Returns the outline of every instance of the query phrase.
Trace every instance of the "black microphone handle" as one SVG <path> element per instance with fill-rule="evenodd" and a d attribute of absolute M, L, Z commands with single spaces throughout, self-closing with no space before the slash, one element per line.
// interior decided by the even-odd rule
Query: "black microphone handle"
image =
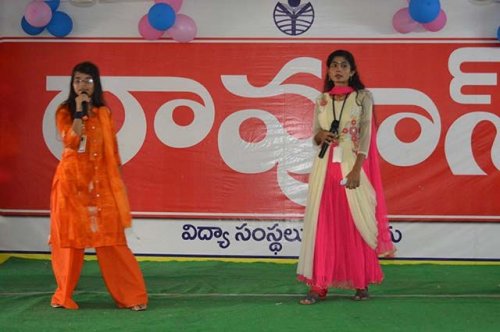
<path fill-rule="evenodd" d="M 88 102 L 85 101 L 81 103 L 82 111 L 82 116 L 87 116 L 88 114 Z"/>
<path fill-rule="evenodd" d="M 82 116 L 87 116 L 88 114 L 88 103 L 87 101 L 83 101 L 81 104 L 82 110 Z M 82 94 L 84 94 L 88 96 L 88 93 L 85 91 L 83 91 Z"/>
<path fill-rule="evenodd" d="M 328 148 L 329 144 L 327 143 L 323 143 L 319 154 L 319 158 L 323 158 Z"/>
<path fill-rule="evenodd" d="M 319 158 L 323 158 L 328 148 L 329 144 L 330 143 L 324 142 L 322 145 L 319 155 Z M 339 121 L 335 120 L 333 121 L 332 122 L 329 131 L 331 133 L 337 133 L 337 130 L 339 125 Z"/>

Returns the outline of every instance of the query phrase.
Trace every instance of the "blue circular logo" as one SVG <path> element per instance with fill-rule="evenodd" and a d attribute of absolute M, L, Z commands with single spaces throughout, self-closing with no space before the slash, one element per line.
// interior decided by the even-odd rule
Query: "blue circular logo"
<path fill-rule="evenodd" d="M 295 36 L 305 33 L 312 25 L 314 21 L 314 9 L 310 1 L 302 5 L 300 0 L 288 0 L 288 3 L 277 2 L 273 13 L 274 21 L 279 30 L 288 35 Z"/>

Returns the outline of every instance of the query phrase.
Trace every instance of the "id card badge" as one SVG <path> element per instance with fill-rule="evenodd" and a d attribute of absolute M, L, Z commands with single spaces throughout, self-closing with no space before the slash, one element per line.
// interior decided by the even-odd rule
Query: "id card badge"
<path fill-rule="evenodd" d="M 332 160 L 333 163 L 340 163 L 342 162 L 343 154 L 343 150 L 341 146 L 337 145 L 338 146 L 333 147 Z"/>
<path fill-rule="evenodd" d="M 82 135 L 81 138 L 78 150 L 78 153 L 84 153 L 86 151 L 86 147 L 87 137 L 86 135 Z"/>

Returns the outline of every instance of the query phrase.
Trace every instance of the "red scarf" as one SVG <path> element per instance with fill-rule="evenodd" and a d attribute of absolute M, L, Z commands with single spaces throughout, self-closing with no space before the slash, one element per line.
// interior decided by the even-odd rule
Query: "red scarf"
<path fill-rule="evenodd" d="M 346 95 L 354 91 L 355 90 L 351 87 L 349 86 L 334 86 L 328 93 L 331 95 Z"/>

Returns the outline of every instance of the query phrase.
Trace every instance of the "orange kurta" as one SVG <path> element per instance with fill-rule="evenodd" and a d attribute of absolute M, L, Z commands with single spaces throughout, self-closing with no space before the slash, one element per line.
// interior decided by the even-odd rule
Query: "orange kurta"
<path fill-rule="evenodd" d="M 64 145 L 64 150 L 53 180 L 51 196 L 51 242 L 62 247 L 80 248 L 119 245 L 126 245 L 126 240 L 123 229 L 130 226 L 131 221 L 129 205 L 119 169 L 120 163 L 115 133 L 110 111 L 107 107 L 92 108 L 91 115 L 84 123 L 82 138 L 86 135 L 86 142 L 71 129 L 73 121 L 69 109 L 65 106 L 61 106 L 56 113 L 56 124 Z"/>

